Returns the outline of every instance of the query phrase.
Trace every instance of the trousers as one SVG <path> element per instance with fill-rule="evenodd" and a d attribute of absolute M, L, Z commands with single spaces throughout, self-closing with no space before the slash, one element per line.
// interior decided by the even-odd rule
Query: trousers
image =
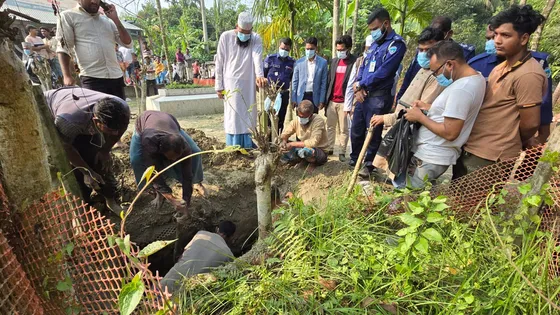
<path fill-rule="evenodd" d="M 352 150 L 350 156 L 352 161 L 357 161 L 366 137 L 367 131 L 370 125 L 370 121 L 373 115 L 382 115 L 388 113 L 392 105 L 392 98 L 390 90 L 380 93 L 378 92 L 373 94 L 382 94 L 368 97 L 362 103 L 358 102 L 355 108 L 352 121 L 351 134 L 351 146 Z M 371 166 L 382 139 L 383 124 L 375 126 L 373 138 L 368 146 L 364 161 L 364 165 Z"/>
<path fill-rule="evenodd" d="M 348 120 L 345 112 L 344 111 L 344 103 L 337 103 L 330 101 L 326 109 L 327 134 L 328 134 L 329 151 L 334 151 L 335 139 L 338 138 L 338 143 L 340 147 L 340 154 L 345 154 L 348 141 Z"/>

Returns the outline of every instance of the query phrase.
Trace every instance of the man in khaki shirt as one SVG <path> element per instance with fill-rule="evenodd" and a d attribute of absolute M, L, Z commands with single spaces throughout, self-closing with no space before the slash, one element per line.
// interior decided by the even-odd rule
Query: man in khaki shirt
<path fill-rule="evenodd" d="M 490 27 L 495 33 L 496 54 L 506 60 L 490 73 L 484 101 L 469 138 L 453 172 L 453 177 L 457 178 L 498 161 L 515 158 L 523 148 L 529 146 L 540 125 L 540 105 L 547 86 L 547 79 L 541 65 L 533 58 L 527 48 L 530 36 L 544 20 L 543 16 L 528 5 L 522 7 L 514 6 L 501 12 L 492 18 L 490 22 Z"/>
<path fill-rule="evenodd" d="M 311 169 L 316 166 L 325 164 L 327 161 L 327 156 L 326 151 L 329 146 L 325 122 L 323 118 L 314 113 L 314 106 L 312 102 L 304 99 L 297 107 L 298 120 L 293 120 L 284 130 L 281 136 L 282 140 L 281 148 L 286 152 L 282 158 L 282 162 L 292 165 L 302 162 L 309 162 Z M 296 134 L 298 141 L 294 142 L 288 142 L 288 139 L 294 134 Z"/>
<path fill-rule="evenodd" d="M 73 75 L 74 71 L 70 58 L 70 54 L 74 54 L 80 70 L 81 86 L 91 90 L 113 95 L 125 100 L 123 75 L 115 53 L 115 43 L 128 48 L 132 48 L 132 40 L 128 32 L 119 19 L 114 5 L 109 5 L 102 16 L 99 11 L 100 5 L 100 0 L 78 0 L 77 7 L 61 12 L 58 20 L 56 37 L 59 43 L 57 51 L 64 78 L 64 86 L 70 86 L 75 85 Z"/>

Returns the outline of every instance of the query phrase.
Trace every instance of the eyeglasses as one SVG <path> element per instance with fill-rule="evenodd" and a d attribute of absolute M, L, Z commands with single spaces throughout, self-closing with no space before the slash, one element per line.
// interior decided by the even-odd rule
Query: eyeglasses
<path fill-rule="evenodd" d="M 449 61 L 456 60 L 454 59 L 449 59 L 447 60 L 439 66 L 436 70 L 432 71 L 431 75 L 435 77 L 437 76 L 436 73 L 438 73 L 441 68 Z"/>

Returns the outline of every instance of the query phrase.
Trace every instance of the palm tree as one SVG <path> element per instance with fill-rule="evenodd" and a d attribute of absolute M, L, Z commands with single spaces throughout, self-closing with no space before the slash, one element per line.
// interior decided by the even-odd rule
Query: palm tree
<path fill-rule="evenodd" d="M 428 10 L 428 1 L 422 0 L 381 0 L 382 5 L 389 11 L 395 22 L 393 26 L 401 36 L 413 37 L 420 33 L 425 26 L 431 21 L 431 16 Z"/>
<path fill-rule="evenodd" d="M 168 72 L 170 75 L 173 73 L 171 60 L 169 57 L 169 55 L 167 43 L 167 37 L 163 22 L 161 4 L 160 0 L 156 0 L 157 15 L 158 15 L 161 32 L 161 35 L 163 44 L 163 48 L 164 54 L 168 63 Z"/>

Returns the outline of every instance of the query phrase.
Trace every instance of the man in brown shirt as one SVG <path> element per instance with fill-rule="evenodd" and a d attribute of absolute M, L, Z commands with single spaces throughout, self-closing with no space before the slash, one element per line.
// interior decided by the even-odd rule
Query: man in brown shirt
<path fill-rule="evenodd" d="M 327 163 L 327 156 L 326 151 L 329 146 L 325 122 L 321 117 L 314 113 L 314 106 L 312 102 L 304 100 L 298 106 L 297 110 L 298 120 L 293 120 L 284 130 L 281 136 L 282 140 L 281 149 L 287 152 L 282 157 L 282 162 L 293 165 L 302 162 L 309 162 L 311 168 Z M 294 134 L 296 134 L 298 141 L 294 142 L 288 142 L 288 139 Z"/>
<path fill-rule="evenodd" d="M 527 48 L 530 36 L 544 20 L 543 16 L 529 6 L 514 6 L 499 13 L 490 20 L 490 27 L 495 33 L 495 39 L 496 52 L 499 57 L 506 58 L 504 62 L 493 69 L 488 78 L 488 83 L 484 101 L 468 140 L 453 172 L 453 177 L 457 178 L 498 161 L 517 157 L 520 151 L 531 142 L 540 125 L 540 105 L 547 86 L 547 79 L 542 67 L 531 55 Z"/>

